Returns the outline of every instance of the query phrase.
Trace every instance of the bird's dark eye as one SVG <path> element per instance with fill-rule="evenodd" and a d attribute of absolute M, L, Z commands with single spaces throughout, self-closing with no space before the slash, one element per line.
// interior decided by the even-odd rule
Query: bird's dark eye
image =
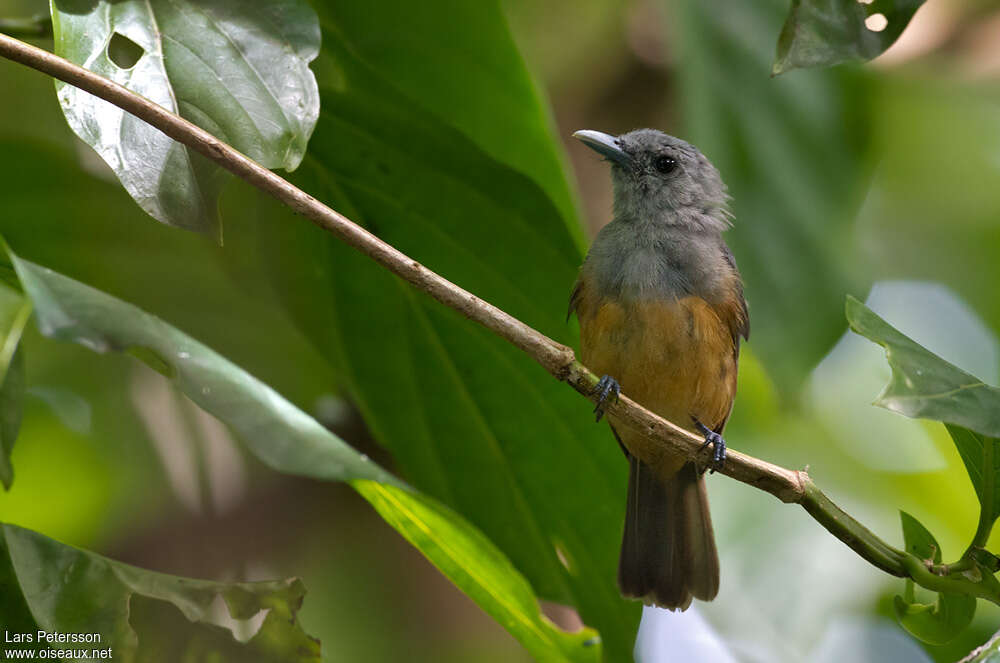
<path fill-rule="evenodd" d="M 659 172 L 663 174 L 668 174 L 676 169 L 677 165 L 677 160 L 665 155 L 659 155 L 653 161 L 653 167 Z"/>

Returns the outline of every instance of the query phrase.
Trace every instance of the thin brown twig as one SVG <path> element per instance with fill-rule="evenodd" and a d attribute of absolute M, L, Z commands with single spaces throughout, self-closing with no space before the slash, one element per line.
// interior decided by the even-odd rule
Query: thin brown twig
<path fill-rule="evenodd" d="M 584 396 L 593 400 L 597 378 L 575 359 L 574 350 L 551 339 L 498 308 L 435 273 L 194 124 L 129 90 L 49 52 L 0 34 L 0 55 L 42 72 L 95 95 L 127 111 L 267 193 L 323 229 L 337 236 L 428 295 L 490 330 L 528 354 L 557 379 L 567 383 Z M 819 523 L 872 564 L 893 575 L 914 578 L 920 585 L 930 583 L 954 590 L 957 579 L 942 579 L 924 571 L 921 561 L 886 544 L 827 498 L 812 482 L 805 471 L 790 470 L 732 450 L 720 472 L 773 495 L 783 502 L 801 504 Z M 694 458 L 704 443 L 700 437 L 656 415 L 624 396 L 608 405 L 606 412 L 675 453 Z M 964 592 L 1000 602 L 980 587 L 964 588 Z"/>

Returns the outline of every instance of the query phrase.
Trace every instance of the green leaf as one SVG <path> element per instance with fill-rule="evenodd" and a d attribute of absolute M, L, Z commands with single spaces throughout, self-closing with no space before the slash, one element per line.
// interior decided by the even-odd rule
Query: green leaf
<path fill-rule="evenodd" d="M 840 63 L 873 59 L 889 48 L 898 38 L 924 0 L 875 0 L 866 4 L 855 0 L 792 0 L 792 5 L 778 40 L 776 57 L 772 69 L 774 76 L 796 68 L 836 65 Z M 880 15 L 888 21 L 883 29 L 875 32 L 866 26 L 866 17 Z"/>
<path fill-rule="evenodd" d="M 9 490 L 12 484 L 14 473 L 10 458 L 20 427 L 25 387 L 24 352 L 19 348 L 20 339 L 31 312 L 31 303 L 21 292 L 6 284 L 14 277 L 10 265 L 0 259 L 0 354 L 0 484 Z"/>
<path fill-rule="evenodd" d="M 904 538 L 905 551 L 923 560 L 928 560 L 936 564 L 942 563 L 942 555 L 940 547 L 931 533 L 915 518 L 906 512 L 900 511 L 901 522 Z"/>
<path fill-rule="evenodd" d="M 935 604 L 927 604 L 915 602 L 909 602 L 900 595 L 894 596 L 894 610 L 897 618 L 902 626 L 915 637 L 925 642 L 938 645 L 947 643 L 955 638 L 971 623 L 975 613 L 976 603 L 975 597 L 964 594 L 951 594 L 939 593 Z"/>
<path fill-rule="evenodd" d="M 37 628 L 37 623 L 32 615 L 29 607 L 22 592 L 9 555 L 4 537 L 0 537 L 0 612 L 4 619 L 4 629 L 10 632 L 21 633 L 34 632 Z"/>
<path fill-rule="evenodd" d="M 744 278 L 752 329 L 750 344 L 783 395 L 795 396 L 801 383 L 844 333 L 844 319 L 839 303 L 846 292 L 865 293 L 871 283 L 866 258 L 858 252 L 852 221 L 866 189 L 868 170 L 866 155 L 870 138 L 866 99 L 868 82 L 859 71 L 817 70 L 777 79 L 768 77 L 774 31 L 787 8 L 787 0 L 751 0 L 735 3 L 724 0 L 675 0 L 676 25 L 669 30 L 677 39 L 683 129 L 674 130 L 698 146 L 719 170 L 732 196 L 733 228 L 725 234 Z"/>
<path fill-rule="evenodd" d="M 981 505 L 980 526 L 984 539 L 978 545 L 984 545 L 990 529 L 1000 514 L 1000 487 L 997 480 L 1000 475 L 1000 440 L 954 425 L 945 425 L 962 459 Z"/>
<path fill-rule="evenodd" d="M 576 607 L 584 622 L 599 629 L 608 660 L 627 660 L 632 651 L 641 606 L 621 600 L 615 581 L 625 490 L 625 463 L 606 426 L 595 426 L 587 403 L 515 348 L 416 291 L 355 250 L 262 199 L 248 199 L 226 212 L 226 219 L 260 217 L 262 260 L 270 264 L 278 289 L 305 333 L 335 366 L 378 441 L 389 449 L 405 476 L 419 488 L 466 517 L 504 552 L 543 598 Z M 355 56 L 333 32 L 327 32 L 322 60 L 339 75 L 334 82 L 319 73 L 323 111 L 296 183 L 418 261 L 553 338 L 571 345 L 577 341 L 565 318 L 566 305 L 582 256 L 556 206 L 537 184 L 486 153 L 478 145 L 397 90 L 396 82 Z M 447 10 L 431 3 L 421 7 L 447 20 Z M 473 52 L 505 46 L 482 39 Z"/>
<path fill-rule="evenodd" d="M 425 496 L 403 492 L 399 487 L 367 481 L 356 481 L 351 483 L 376 509 L 380 515 L 416 547 L 425 552 L 440 570 L 512 633 L 518 634 L 523 645 L 541 661 L 560 661 L 564 660 L 597 662 L 601 660 L 601 640 L 592 629 L 584 629 L 572 634 L 563 633 L 544 617 L 540 620 L 531 616 L 537 612 L 537 600 L 530 586 L 505 557 L 480 532 L 458 516 Z"/>
<path fill-rule="evenodd" d="M 553 136 L 554 123 L 550 109 L 519 55 L 496 0 L 459 3 L 436 0 L 417 3 L 404 0 L 381 0 L 363 3 L 325 1 L 317 3 L 324 29 L 324 43 L 344 43 L 353 54 L 393 84 L 415 106 L 432 114 L 436 119 L 456 129 L 492 157 L 529 177 L 543 189 L 559 210 L 571 235 L 582 244 L 583 238 L 573 194 L 566 179 L 566 162 L 559 142 Z"/>
<path fill-rule="evenodd" d="M 58 644 L 53 649 L 112 649 L 114 660 L 170 663 L 183 660 L 290 662 L 320 661 L 320 643 L 306 634 L 296 620 L 306 590 L 299 579 L 246 583 L 222 583 L 178 577 L 141 569 L 65 545 L 30 530 L 0 522 L 0 587 L 10 590 L 0 597 L 7 633 L 29 633 L 34 636 L 38 630 L 67 634 L 97 634 L 101 640 L 92 644 Z"/>
<path fill-rule="evenodd" d="M 892 371 L 891 379 L 874 404 L 909 417 L 931 419 L 961 426 L 991 438 L 1000 437 L 1000 389 L 986 384 L 929 351 L 898 331 L 856 299 L 848 295 L 845 313 L 852 330 L 885 348 L 886 356 Z"/>
<path fill-rule="evenodd" d="M 118 83 L 197 124 L 267 167 L 293 169 L 300 163 L 319 110 L 315 79 L 307 65 L 318 53 L 320 35 L 315 14 L 304 0 L 262 0 L 257 2 L 173 0 L 51 0 L 56 53 Z M 121 109 L 66 84 L 56 82 L 59 101 L 72 130 L 99 153 L 139 205 L 158 221 L 188 229 L 220 234 L 217 207 L 222 171 L 212 163 Z"/>
<path fill-rule="evenodd" d="M 568 634 L 553 626 L 542 614 L 528 584 L 492 544 L 457 515 L 430 498 L 418 494 L 376 464 L 360 454 L 277 393 L 208 348 L 160 320 L 124 302 L 11 254 L 11 258 L 25 291 L 34 304 L 39 328 L 45 335 L 78 343 L 99 352 L 122 351 L 147 361 L 168 377 L 195 403 L 230 426 L 260 461 L 281 472 L 327 480 L 351 480 L 364 497 L 371 497 L 379 511 L 459 586 L 508 629 L 540 661 L 594 661 L 602 649 L 592 645 L 594 631 Z"/>
<path fill-rule="evenodd" d="M 976 598 L 970 595 L 939 593 L 935 604 L 920 603 L 915 600 L 912 580 L 907 579 L 905 596 L 894 596 L 894 609 L 898 620 L 915 637 L 933 644 L 943 644 L 953 639 L 971 623 L 976 610 Z M 940 547 L 931 533 L 911 515 L 900 511 L 906 551 L 923 560 L 940 563 L 942 559 Z"/>
<path fill-rule="evenodd" d="M 945 423 L 966 468 L 981 505 L 980 523 L 975 538 L 976 544 L 982 546 L 1000 512 L 1000 439 L 1000 389 L 988 385 L 926 349 L 901 333 L 855 298 L 848 296 L 845 313 L 853 331 L 884 347 L 892 373 L 890 381 L 874 403 L 905 416 L 938 420 Z"/>
<path fill-rule="evenodd" d="M 345 443 L 270 389 L 203 345 L 155 317 L 92 288 L 10 254 L 25 292 L 34 304 L 39 329 L 44 335 L 81 344 L 97 352 L 129 352 L 171 378 L 190 399 L 240 433 L 252 452 L 266 464 L 282 472 L 326 479 L 364 478 L 386 482 L 399 482 L 391 474 L 359 455 Z"/>

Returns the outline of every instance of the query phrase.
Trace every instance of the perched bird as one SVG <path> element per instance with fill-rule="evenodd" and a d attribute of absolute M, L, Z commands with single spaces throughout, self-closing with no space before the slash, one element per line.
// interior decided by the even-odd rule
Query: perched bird
<path fill-rule="evenodd" d="M 708 463 L 720 468 L 725 458 L 725 443 L 721 434 L 732 409 L 736 388 L 740 337 L 749 338 L 749 321 L 741 277 L 721 233 L 730 226 L 726 189 L 716 168 L 691 144 L 653 129 L 640 129 L 616 137 L 596 131 L 577 131 L 574 136 L 605 157 L 611 166 L 614 194 L 614 218 L 598 233 L 583 264 L 570 299 L 570 315 L 576 312 L 581 326 L 581 361 L 602 378 L 598 385 L 597 419 L 601 418 L 607 400 L 621 391 L 662 417 L 704 436 L 711 455 Z M 703 476 L 704 468 L 682 456 L 671 454 L 609 416 L 609 423 L 631 466 L 618 580 L 622 595 L 673 610 L 685 610 L 694 598 L 707 601 L 715 598 L 719 585 L 719 566 Z"/>

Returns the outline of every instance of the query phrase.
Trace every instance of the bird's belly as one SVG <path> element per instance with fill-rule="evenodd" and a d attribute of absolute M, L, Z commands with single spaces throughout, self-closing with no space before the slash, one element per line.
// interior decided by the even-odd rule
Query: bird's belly
<path fill-rule="evenodd" d="M 732 334 L 706 300 L 694 296 L 673 300 L 652 300 L 628 302 L 604 300 L 581 315 L 581 360 L 597 375 L 609 375 L 618 380 L 623 392 L 652 411 L 680 426 L 695 431 L 693 418 L 713 429 L 722 425 L 730 412 L 735 393 L 736 359 Z M 680 467 L 683 459 L 665 458 L 642 439 L 617 427 L 624 443 L 631 451 L 668 475 Z"/>

